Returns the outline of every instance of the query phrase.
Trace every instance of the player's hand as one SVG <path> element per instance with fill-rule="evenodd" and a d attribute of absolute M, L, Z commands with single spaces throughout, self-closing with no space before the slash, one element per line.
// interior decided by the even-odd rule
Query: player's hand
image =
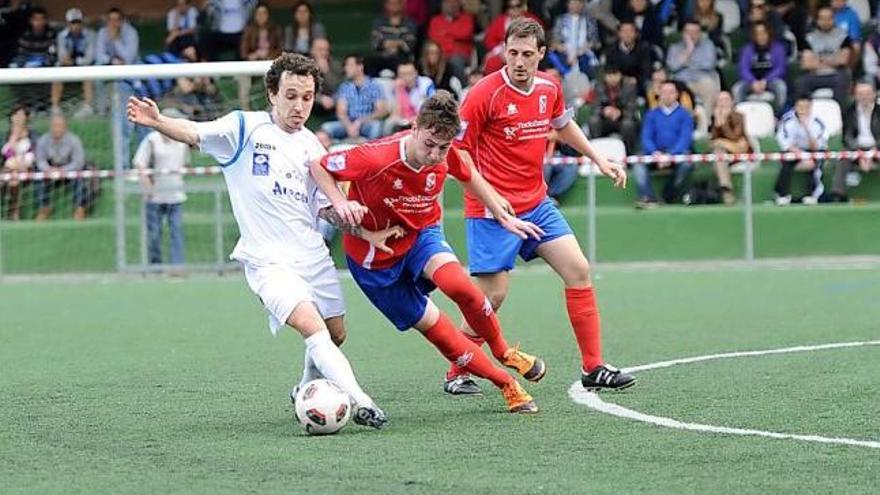
<path fill-rule="evenodd" d="M 355 201 L 345 200 L 333 205 L 334 209 L 339 216 L 347 225 L 354 226 L 360 225 L 364 215 L 368 212 L 368 208 Z"/>
<path fill-rule="evenodd" d="M 545 232 L 538 226 L 530 222 L 522 220 L 512 215 L 506 215 L 498 220 L 502 227 L 524 240 L 530 237 L 536 240 L 540 240 L 544 236 Z"/>
<path fill-rule="evenodd" d="M 606 159 L 599 161 L 598 166 L 599 170 L 605 175 L 611 178 L 614 182 L 615 187 L 625 188 L 627 181 L 627 174 L 625 168 L 620 164 L 612 162 Z"/>
<path fill-rule="evenodd" d="M 143 125 L 152 128 L 159 124 L 159 118 L 160 114 L 158 106 L 154 101 L 148 98 L 138 98 L 133 96 L 129 98 L 127 105 L 127 112 L 128 120 L 133 123 Z"/>
<path fill-rule="evenodd" d="M 395 239 L 403 237 L 405 235 L 406 231 L 399 226 L 394 226 L 378 231 L 373 231 L 363 230 L 362 237 L 378 250 L 393 255 L 394 251 L 386 244 L 389 239 Z"/>

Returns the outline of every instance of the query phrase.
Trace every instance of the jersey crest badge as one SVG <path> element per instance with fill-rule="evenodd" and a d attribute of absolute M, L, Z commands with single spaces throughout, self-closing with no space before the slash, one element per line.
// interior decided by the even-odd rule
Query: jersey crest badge
<path fill-rule="evenodd" d="M 255 153 L 253 155 L 252 171 L 252 175 L 257 176 L 268 176 L 270 168 L 269 159 L 269 154 Z"/>
<path fill-rule="evenodd" d="M 346 155 L 342 154 L 328 156 L 326 169 L 331 172 L 337 172 L 346 169 Z"/>
<path fill-rule="evenodd" d="M 425 191 L 428 192 L 432 191 L 435 188 L 436 184 L 436 174 L 432 172 L 426 175 Z"/>
<path fill-rule="evenodd" d="M 398 190 L 404 189 L 403 188 L 403 183 L 402 179 L 398 178 L 396 179 L 395 179 L 392 185 L 393 189 Z"/>
<path fill-rule="evenodd" d="M 516 105 L 513 103 L 509 103 L 507 109 L 507 115 L 514 115 L 518 113 L 518 109 Z"/>
<path fill-rule="evenodd" d="M 544 114 L 547 112 L 547 95 L 540 95 L 539 98 L 539 113 Z"/>

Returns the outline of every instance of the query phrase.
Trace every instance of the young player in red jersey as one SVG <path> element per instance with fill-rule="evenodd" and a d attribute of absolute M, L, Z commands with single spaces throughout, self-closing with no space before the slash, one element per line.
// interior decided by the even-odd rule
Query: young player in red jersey
<path fill-rule="evenodd" d="M 626 173 L 622 166 L 612 163 L 595 151 L 572 118 L 572 109 L 566 110 L 560 83 L 536 69 L 546 51 L 544 30 L 538 23 L 528 19 L 517 19 L 510 24 L 505 39 L 505 67 L 481 80 L 470 90 L 461 107 L 462 131 L 454 142 L 454 151 L 459 153 L 462 160 L 475 163 L 476 168 L 503 198 L 511 212 L 541 228 L 545 233 L 539 240 L 523 239 L 508 234 L 471 194 L 466 194 L 466 225 L 470 270 L 497 312 L 508 291 L 509 271 L 513 269 L 517 254 L 527 261 L 541 256 L 564 280 L 567 311 L 582 357 L 581 383 L 587 389 L 622 389 L 635 384 L 635 378 L 605 363 L 602 356 L 599 314 L 590 277 L 589 265 L 564 217 L 547 197 L 547 187 L 543 178 L 543 163 L 549 130 L 556 129 L 559 139 L 591 159 L 619 187 L 625 187 Z M 447 375 L 447 382 L 468 383 L 464 391 L 478 389 L 462 369 L 453 365 Z"/>
<path fill-rule="evenodd" d="M 458 108 L 453 96 L 445 91 L 439 91 L 423 103 L 413 129 L 345 151 L 329 154 L 309 167 L 316 182 L 332 203 L 338 215 L 350 225 L 357 225 L 343 239 L 348 265 L 354 279 L 371 302 L 401 331 L 416 328 L 451 362 L 473 374 L 489 380 L 501 390 L 511 413 L 537 413 L 537 407 L 531 397 L 507 372 L 495 366 L 484 352 L 463 334 L 451 320 L 436 307 L 427 296 L 436 286 L 456 303 L 469 324 L 488 344 L 493 355 L 504 365 L 517 370 L 526 380 L 539 381 L 547 371 L 543 361 L 509 346 L 505 340 L 499 322 L 486 297 L 472 282 L 445 240 L 440 226 L 441 209 L 438 201 L 447 173 L 454 175 L 473 196 L 486 202 L 488 209 L 498 216 L 500 225 L 517 238 L 540 237 L 543 233 L 532 224 L 507 213 L 495 194 L 481 176 L 459 160 L 445 161 L 453 139 L 459 128 Z M 376 247 L 357 236 L 360 225 L 369 230 L 399 227 L 399 235 Z M 337 181 L 351 181 L 347 200 L 337 187 Z"/>

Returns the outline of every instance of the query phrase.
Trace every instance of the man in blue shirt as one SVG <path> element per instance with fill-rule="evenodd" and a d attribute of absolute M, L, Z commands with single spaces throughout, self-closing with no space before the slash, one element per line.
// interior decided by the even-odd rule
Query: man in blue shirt
<path fill-rule="evenodd" d="M 666 81 L 661 85 L 658 106 L 646 114 L 641 134 L 643 153 L 654 157 L 655 161 L 651 164 L 635 163 L 632 170 L 639 196 L 635 207 L 640 209 L 655 208 L 658 204 L 656 195 L 650 180 L 649 168 L 664 169 L 674 166 L 674 173 L 670 174 L 663 192 L 663 200 L 668 203 L 677 202 L 681 195 L 682 190 L 693 169 L 693 164 L 687 162 L 673 163 L 670 155 L 689 153 L 691 149 L 694 120 L 690 113 L 678 104 L 678 90 L 674 82 Z"/>
<path fill-rule="evenodd" d="M 376 81 L 365 75 L 363 57 L 358 55 L 350 55 L 345 58 L 344 67 L 347 80 L 340 85 L 336 97 L 336 115 L 338 120 L 325 122 L 320 129 L 334 139 L 354 138 L 361 137 L 369 139 L 375 139 L 381 136 L 382 128 L 382 120 L 388 113 L 383 89 Z"/>
<path fill-rule="evenodd" d="M 859 42 L 862 40 L 861 23 L 857 13 L 853 8 L 849 6 L 847 0 L 832 0 L 831 6 L 834 12 L 834 24 L 841 29 L 846 32 L 850 39 L 855 42 Z"/>

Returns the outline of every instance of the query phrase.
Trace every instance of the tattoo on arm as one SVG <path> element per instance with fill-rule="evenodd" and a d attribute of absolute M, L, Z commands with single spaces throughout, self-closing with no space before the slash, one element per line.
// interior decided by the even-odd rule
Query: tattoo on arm
<path fill-rule="evenodd" d="M 351 235 L 358 237 L 362 237 L 362 229 L 360 225 L 350 225 L 341 218 L 332 206 L 327 206 L 318 211 L 318 217 L 323 219 L 335 227 Z"/>

